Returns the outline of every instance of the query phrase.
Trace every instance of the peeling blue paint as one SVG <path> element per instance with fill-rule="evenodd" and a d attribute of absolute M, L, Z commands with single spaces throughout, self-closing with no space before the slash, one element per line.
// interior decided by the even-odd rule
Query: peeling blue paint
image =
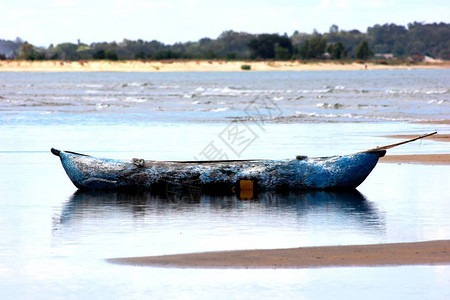
<path fill-rule="evenodd" d="M 240 180 L 253 180 L 256 191 L 285 190 L 334 189 L 353 189 L 360 185 L 375 167 L 379 158 L 385 154 L 385 150 L 364 152 L 340 156 L 283 160 L 258 160 L 236 161 L 206 162 L 171 162 L 143 160 L 134 159 L 129 161 L 93 157 L 68 151 L 61 151 L 53 149 L 52 152 L 60 157 L 63 166 L 68 176 L 76 187 L 83 190 L 150 189 L 163 186 L 165 183 L 194 186 L 214 192 L 230 191 L 236 187 Z"/>

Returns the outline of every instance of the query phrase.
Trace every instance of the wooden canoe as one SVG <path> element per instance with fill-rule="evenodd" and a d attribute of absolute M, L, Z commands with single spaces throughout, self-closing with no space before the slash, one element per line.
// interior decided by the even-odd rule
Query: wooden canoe
<path fill-rule="evenodd" d="M 371 149 L 353 154 L 327 157 L 312 157 L 298 156 L 294 159 L 280 160 L 233 160 L 211 161 L 158 161 L 138 159 L 122 160 L 95 157 L 70 151 L 63 151 L 52 148 L 51 152 L 59 157 L 66 172 L 73 184 L 80 190 L 157 190 L 166 189 L 168 184 L 177 186 L 181 189 L 195 187 L 206 193 L 235 193 L 248 190 L 252 193 L 260 191 L 317 190 L 337 190 L 354 189 L 362 183 L 375 167 L 380 157 L 385 155 L 386 149 L 434 134 L 432 133 L 399 143 Z"/>

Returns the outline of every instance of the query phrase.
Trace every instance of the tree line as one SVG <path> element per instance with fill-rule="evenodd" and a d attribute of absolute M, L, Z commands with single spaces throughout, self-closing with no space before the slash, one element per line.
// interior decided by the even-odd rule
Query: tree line
<path fill-rule="evenodd" d="M 225 31 L 215 39 L 203 38 L 195 42 L 176 43 L 171 45 L 167 45 L 158 41 L 131 40 L 125 39 L 121 42 L 106 42 L 86 44 L 79 41 L 75 43 L 63 43 L 46 47 L 37 47 L 18 38 L 14 41 L 0 40 L 0 59 L 51 60 L 64 60 L 69 61 L 99 59 L 114 60 L 129 60 L 133 59 L 150 60 L 197 59 L 256 60 L 329 59 L 339 60 L 348 58 L 367 59 L 377 54 L 388 54 L 392 57 L 401 58 L 412 56 L 429 56 L 441 59 L 450 59 L 450 24 L 442 23 L 427 24 L 416 22 L 404 26 L 392 24 L 376 25 L 369 27 L 365 33 L 355 30 L 346 31 L 341 29 L 336 25 L 332 25 L 327 33 L 322 34 L 315 31 L 311 34 L 295 31 L 291 36 L 275 34 L 252 34 L 243 32 Z"/>

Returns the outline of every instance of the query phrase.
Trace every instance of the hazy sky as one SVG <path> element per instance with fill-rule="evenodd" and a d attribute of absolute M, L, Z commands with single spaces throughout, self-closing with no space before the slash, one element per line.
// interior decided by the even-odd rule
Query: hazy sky
<path fill-rule="evenodd" d="M 393 23 L 404 26 L 413 21 L 426 22 L 443 22 L 450 23 L 450 0 L 321 0 L 315 1 L 293 0 L 225 0 L 217 1 L 195 0 L 21 0 L 0 0 L 0 39 L 13 39 L 19 37 L 37 46 L 47 46 L 51 43 L 71 42 L 76 43 L 78 39 L 85 43 L 108 41 L 121 41 L 125 38 L 129 39 L 158 40 L 166 44 L 189 41 L 196 41 L 204 37 L 217 38 L 220 33 L 226 30 L 243 31 L 251 33 L 284 33 L 291 34 L 296 30 L 310 34 L 315 29 L 321 33 L 328 32 L 331 25 L 335 24 L 344 30 L 356 29 L 365 32 L 368 26 L 376 24 Z"/>

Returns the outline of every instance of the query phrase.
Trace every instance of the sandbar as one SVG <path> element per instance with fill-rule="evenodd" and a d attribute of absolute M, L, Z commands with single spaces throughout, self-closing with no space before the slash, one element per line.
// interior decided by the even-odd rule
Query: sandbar
<path fill-rule="evenodd" d="M 182 268 L 225 268 L 251 269 L 270 268 L 274 269 L 283 268 L 289 268 L 341 267 L 362 266 L 389 266 L 412 265 L 450 265 L 450 240 L 437 240 L 421 242 L 362 245 L 308 247 L 285 249 L 251 250 L 224 251 L 143 257 L 113 258 L 106 260 L 111 263 L 139 266 Z"/>
<path fill-rule="evenodd" d="M 450 125 L 450 119 L 446 119 L 444 120 L 427 120 L 414 122 L 414 123 L 425 124 L 435 124 L 446 125 Z"/>
<path fill-rule="evenodd" d="M 450 142 L 450 134 L 434 134 L 436 135 L 429 136 L 424 139 L 427 139 L 442 142 Z M 405 139 L 409 139 L 417 137 L 417 135 L 387 135 L 389 136 L 384 136 L 390 138 Z M 438 124 L 450 124 L 450 120 L 446 121 L 435 121 L 436 123 L 441 122 Z"/>
<path fill-rule="evenodd" d="M 213 60 L 168 60 L 158 61 L 136 60 L 117 61 L 97 60 L 75 61 L 35 61 L 13 60 L 4 60 L 0 62 L 0 72 L 221 72 L 240 71 L 244 72 L 261 71 L 332 71 L 355 70 L 405 69 L 446 69 L 450 68 L 450 62 L 403 64 L 378 64 L 371 62 L 364 63 L 352 62 L 316 61 L 312 62 L 298 61 L 235 61 Z M 245 71 L 241 70 L 241 65 L 249 65 L 252 71 Z"/>
<path fill-rule="evenodd" d="M 389 151 L 388 154 L 380 159 L 380 162 L 385 163 L 411 163 L 415 164 L 450 165 L 450 153 L 432 154 L 416 154 L 394 155 L 389 155 Z M 426 137 L 425 139 L 429 139 L 438 142 L 450 142 L 450 134 L 436 134 L 431 136 Z M 384 137 L 402 139 L 409 139 L 417 137 L 417 135 L 389 135 Z"/>
<path fill-rule="evenodd" d="M 420 164 L 443 165 L 450 165 L 450 154 L 408 154 L 406 155 L 387 155 L 381 158 L 380 157 L 380 162 L 385 163 L 403 163 Z"/>

